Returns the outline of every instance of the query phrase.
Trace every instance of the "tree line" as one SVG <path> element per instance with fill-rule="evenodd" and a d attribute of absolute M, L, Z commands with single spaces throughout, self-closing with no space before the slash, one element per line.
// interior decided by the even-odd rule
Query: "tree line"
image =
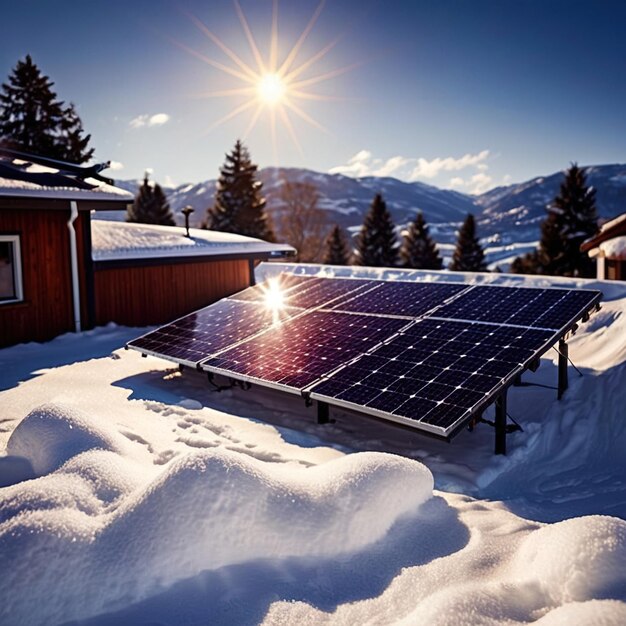
<path fill-rule="evenodd" d="M 214 206 L 209 208 L 203 226 L 215 230 L 244 234 L 269 241 L 282 240 L 297 248 L 299 261 L 341 265 L 352 264 L 379 267 L 400 267 L 435 270 L 443 269 L 443 262 L 422 213 L 418 212 L 400 242 L 391 215 L 381 194 L 376 194 L 355 241 L 354 251 L 345 231 L 337 224 L 329 228 L 326 212 L 318 206 L 319 196 L 316 187 L 308 183 L 283 181 L 279 196 L 280 206 L 276 207 L 273 226 L 266 212 L 266 203 L 261 194 L 262 184 L 254 178 L 258 167 L 252 163 L 249 152 L 239 139 L 226 159 L 219 176 Z M 466 271 L 487 271 L 484 253 L 477 237 L 474 217 L 470 213 L 460 229 L 450 269 Z"/>
<path fill-rule="evenodd" d="M 390 213 L 381 194 L 376 195 L 352 246 L 345 232 L 337 224 L 330 228 L 326 218 L 327 213 L 318 206 L 319 195 L 315 187 L 307 183 L 283 181 L 273 225 L 266 211 L 266 202 L 261 193 L 262 183 L 256 179 L 257 168 L 242 141 L 237 141 L 220 171 L 214 205 L 207 210 L 203 228 L 236 233 L 271 241 L 279 239 L 291 244 L 298 250 L 297 260 L 329 263 L 439 270 L 443 268 L 443 262 L 423 216 L 419 211 L 399 242 Z M 0 90 L 0 146 L 59 160 L 81 164 L 91 159 L 95 150 L 89 146 L 91 136 L 85 133 L 74 104 L 59 100 L 53 88 L 54 84 L 28 56 L 20 60 Z M 597 232 L 598 220 L 595 202 L 595 190 L 587 185 L 585 171 L 574 163 L 566 172 L 558 195 L 546 208 L 547 214 L 541 225 L 541 237 L 537 250 L 515 259 L 510 271 L 518 273 L 591 277 L 595 272 L 595 262 L 580 250 L 580 243 Z M 127 215 L 127 221 L 174 226 L 175 221 L 164 191 L 146 174 Z M 469 213 L 458 232 L 456 245 L 449 269 L 461 271 L 486 271 L 485 255 L 477 236 L 475 218 Z"/>

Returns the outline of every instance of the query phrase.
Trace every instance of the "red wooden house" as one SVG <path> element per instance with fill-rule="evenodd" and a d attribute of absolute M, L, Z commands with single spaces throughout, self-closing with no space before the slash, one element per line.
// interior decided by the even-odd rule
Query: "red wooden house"
<path fill-rule="evenodd" d="M 30 341 L 46 341 L 62 333 L 84 329 L 109 322 L 140 326 L 168 321 L 244 288 L 254 281 L 254 264 L 260 261 L 294 254 L 292 247 L 238 236 L 208 231 L 191 231 L 191 238 L 185 237 L 183 228 L 92 221 L 92 214 L 101 211 L 125 211 L 133 196 L 98 174 L 105 166 L 80 167 L 0 150 L 0 347 Z"/>

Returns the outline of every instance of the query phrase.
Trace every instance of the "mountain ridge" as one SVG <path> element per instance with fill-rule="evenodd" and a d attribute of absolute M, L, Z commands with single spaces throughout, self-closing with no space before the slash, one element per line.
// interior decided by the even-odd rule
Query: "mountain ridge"
<path fill-rule="evenodd" d="M 497 187 L 478 195 L 465 194 L 455 190 L 444 189 L 419 181 L 407 182 L 391 177 L 378 177 L 370 176 L 354 178 L 341 174 L 329 174 L 301 168 L 266 167 L 258 171 L 258 178 L 262 183 L 269 214 L 275 213 L 281 209 L 280 189 L 284 181 L 309 183 L 315 185 L 320 195 L 319 207 L 328 212 L 329 224 L 337 223 L 354 233 L 358 230 L 375 193 L 382 193 L 395 223 L 402 228 L 412 220 L 418 210 L 423 211 L 434 238 L 440 243 L 453 243 L 458 226 L 469 211 L 476 215 L 480 238 L 486 242 L 504 244 L 536 241 L 539 236 L 539 225 L 545 214 L 545 207 L 558 193 L 563 171 L 535 177 L 526 181 Z M 611 219 L 626 209 L 626 164 L 585 165 L 588 183 L 596 188 L 598 213 L 602 219 Z M 216 186 L 216 178 L 196 183 L 185 183 L 174 187 L 162 186 L 179 223 L 183 223 L 181 209 L 188 204 L 195 209 L 191 222 L 197 226 L 206 217 L 206 208 L 213 205 Z M 117 185 L 134 193 L 141 184 L 140 180 L 115 181 Z"/>

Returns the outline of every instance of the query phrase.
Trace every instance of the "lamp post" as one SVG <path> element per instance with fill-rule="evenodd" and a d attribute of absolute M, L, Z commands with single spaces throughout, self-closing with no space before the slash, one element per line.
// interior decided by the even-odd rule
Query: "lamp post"
<path fill-rule="evenodd" d="M 189 227 L 189 218 L 190 214 L 194 212 L 194 209 L 190 206 L 185 206 L 181 211 L 183 214 L 185 218 L 186 237 L 190 238 Z"/>

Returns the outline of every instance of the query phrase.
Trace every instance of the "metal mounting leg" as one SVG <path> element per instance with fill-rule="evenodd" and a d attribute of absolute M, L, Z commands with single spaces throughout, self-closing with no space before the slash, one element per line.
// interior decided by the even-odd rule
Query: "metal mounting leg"
<path fill-rule="evenodd" d="M 507 391 L 505 390 L 497 397 L 495 404 L 495 454 L 506 454 L 506 433 L 507 411 Z"/>
<path fill-rule="evenodd" d="M 560 340 L 558 350 L 559 354 L 558 361 L 558 399 L 560 400 L 568 387 L 568 345 L 564 340 Z"/>
<path fill-rule="evenodd" d="M 328 424 L 330 421 L 329 408 L 329 404 L 319 401 L 317 403 L 317 424 Z"/>

